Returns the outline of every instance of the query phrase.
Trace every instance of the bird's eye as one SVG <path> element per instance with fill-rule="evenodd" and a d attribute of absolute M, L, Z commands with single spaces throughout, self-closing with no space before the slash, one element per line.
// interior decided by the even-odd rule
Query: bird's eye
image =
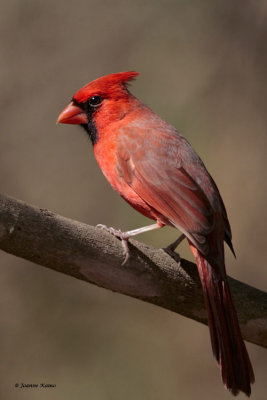
<path fill-rule="evenodd" d="M 89 105 L 93 107 L 97 107 L 102 102 L 102 98 L 99 96 L 92 96 L 89 100 Z"/>

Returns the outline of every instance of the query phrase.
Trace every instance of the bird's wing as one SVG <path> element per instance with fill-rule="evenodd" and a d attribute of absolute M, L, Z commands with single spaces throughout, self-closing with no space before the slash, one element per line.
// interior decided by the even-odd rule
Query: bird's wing
<path fill-rule="evenodd" d="M 124 128 L 117 141 L 117 172 L 142 199 L 182 232 L 190 239 L 203 254 L 209 252 L 207 238 L 214 226 L 214 211 L 210 201 L 199 185 L 205 175 L 209 176 L 203 164 L 192 148 L 188 151 L 187 146 L 190 146 L 183 137 L 168 134 L 165 130 L 149 133 L 149 138 L 147 130 L 136 130 Z M 199 175 L 192 177 L 190 171 L 195 163 L 200 164 L 194 166 L 193 170 L 200 168 Z M 188 169 L 188 162 L 191 163 Z"/>

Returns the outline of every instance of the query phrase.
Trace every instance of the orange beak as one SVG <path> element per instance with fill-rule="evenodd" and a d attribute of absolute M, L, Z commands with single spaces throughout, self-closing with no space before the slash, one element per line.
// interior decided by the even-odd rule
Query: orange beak
<path fill-rule="evenodd" d="M 74 105 L 72 101 L 61 113 L 58 118 L 57 123 L 72 124 L 87 124 L 88 122 L 88 118 L 85 112 L 78 106 Z"/>

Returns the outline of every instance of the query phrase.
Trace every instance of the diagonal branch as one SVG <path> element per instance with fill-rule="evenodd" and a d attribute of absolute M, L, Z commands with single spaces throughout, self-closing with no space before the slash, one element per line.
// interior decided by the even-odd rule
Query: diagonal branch
<path fill-rule="evenodd" d="M 54 270 L 114 291 L 134 297 L 170 310 L 195 320 L 206 324 L 207 320 L 201 286 L 196 267 L 192 262 L 182 259 L 180 266 L 169 256 L 163 251 L 132 240 L 130 245 L 131 257 L 125 266 L 120 266 L 124 258 L 120 241 L 105 231 L 55 214 L 47 210 L 38 208 L 4 195 L 0 195 L 0 249 Z M 244 338 L 248 341 L 267 348 L 267 294 L 257 289 L 229 277 L 230 283 Z"/>

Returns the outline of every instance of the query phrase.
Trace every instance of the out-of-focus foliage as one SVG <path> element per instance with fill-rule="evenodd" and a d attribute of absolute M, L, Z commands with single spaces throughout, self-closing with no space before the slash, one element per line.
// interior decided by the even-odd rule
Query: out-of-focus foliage
<path fill-rule="evenodd" d="M 145 1 L 141 0 L 93 1 L 89 0 L 65 1 L 2 0 L 0 13 L 1 51 L 0 74 L 1 96 L 0 175 L 1 191 L 59 213 L 92 224 L 102 223 L 124 229 L 133 228 L 148 223 L 113 192 L 97 167 L 89 140 L 76 126 L 55 126 L 56 118 L 76 90 L 89 81 L 105 74 L 127 70 L 137 70 L 142 74 L 132 86 L 133 93 L 181 130 L 200 154 L 219 187 L 226 204 L 233 231 L 233 241 L 237 254 L 237 261 L 227 253 L 227 269 L 229 274 L 265 290 L 267 281 L 266 263 L 267 145 L 266 81 L 267 61 L 267 8 L 265 0 L 219 1 Z M 2 253 L 0 257 L 1 269 L 1 399 L 63 399 L 122 400 L 227 399 L 231 396 L 222 387 L 219 372 L 212 357 L 207 328 L 166 311 L 83 283 Z M 248 344 L 256 375 L 256 384 L 253 388 L 254 399 L 266 399 L 266 350 Z M 156 246 L 164 246 L 178 235 L 174 230 L 166 229 L 139 237 Z M 55 389 L 15 389 L 15 382 L 57 384 Z M 188 247 L 184 243 L 179 251 L 189 258 Z"/>

